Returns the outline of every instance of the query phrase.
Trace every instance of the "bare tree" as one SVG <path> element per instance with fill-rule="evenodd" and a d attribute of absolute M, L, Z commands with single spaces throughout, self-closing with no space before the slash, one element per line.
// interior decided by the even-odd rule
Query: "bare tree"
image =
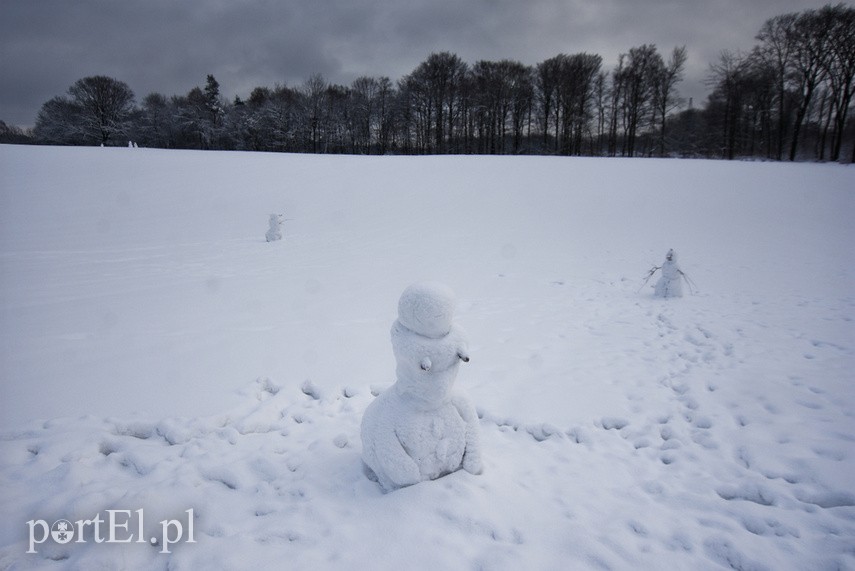
<path fill-rule="evenodd" d="M 377 79 L 377 90 L 375 95 L 378 119 L 377 132 L 377 138 L 378 150 L 380 154 L 386 154 L 394 140 L 394 136 L 396 113 L 395 99 L 398 97 L 390 78 L 384 76 Z"/>
<path fill-rule="evenodd" d="M 592 155 L 601 155 L 605 149 L 603 145 L 606 132 L 606 120 L 608 108 L 608 90 L 607 86 L 608 74 L 600 70 L 594 82 L 594 103 L 596 110 L 596 121 L 597 125 L 596 132 L 596 137 L 592 144 Z"/>
<path fill-rule="evenodd" d="M 505 148 L 503 144 L 505 125 L 507 114 L 507 105 L 503 110 L 502 103 L 508 95 L 502 92 L 506 87 L 502 73 L 501 66 L 496 62 L 482 60 L 476 62 L 472 68 L 473 92 L 473 100 L 472 111 L 478 143 L 478 151 L 482 153 L 495 154 L 501 154 Z"/>
<path fill-rule="evenodd" d="M 823 50 L 821 62 L 831 90 L 831 102 L 828 117 L 830 121 L 832 110 L 834 115 L 834 126 L 829 160 L 835 161 L 839 160 L 847 115 L 855 90 L 855 8 L 839 4 L 835 6 L 826 5 L 816 13 L 817 29 L 824 30 L 828 37 L 827 49 Z M 853 147 L 853 157 L 855 157 L 855 147 Z"/>
<path fill-rule="evenodd" d="M 461 91 L 469 67 L 456 55 L 448 52 L 432 53 L 432 54 L 414 70 L 408 79 L 407 85 L 413 97 L 413 103 L 418 105 L 417 114 L 425 142 L 429 151 L 444 153 L 448 151 L 448 146 L 455 136 L 455 127 L 461 115 Z"/>
<path fill-rule="evenodd" d="M 306 125 L 305 107 L 302 94 L 297 90 L 278 83 L 272 90 L 267 87 L 255 87 L 245 105 L 243 124 L 245 141 L 243 147 L 254 150 L 293 152 L 305 150 L 304 139 L 308 140 Z"/>
<path fill-rule="evenodd" d="M 303 87 L 303 95 L 305 99 L 305 118 L 307 119 L 311 143 L 311 152 L 316 153 L 320 151 L 320 142 L 325 120 L 324 114 L 325 110 L 325 100 L 327 93 L 327 84 L 323 77 L 319 74 L 314 74 L 305 83 Z"/>
<path fill-rule="evenodd" d="M 519 62 L 507 62 L 507 80 L 509 84 L 510 109 L 512 130 L 512 151 L 515 155 L 521 152 L 524 133 L 527 122 L 530 118 L 530 112 L 533 102 L 533 90 L 534 92 L 532 69 Z"/>
<path fill-rule="evenodd" d="M 535 71 L 535 81 L 537 97 L 539 104 L 539 114 L 543 139 L 543 150 L 549 149 L 549 126 L 556 100 L 561 73 L 562 62 L 566 55 L 561 54 L 538 64 Z M 556 138 L 557 136 L 557 125 L 556 127 Z"/>
<path fill-rule="evenodd" d="M 141 112 L 138 121 L 137 129 L 142 139 L 142 143 L 146 146 L 165 148 L 173 146 L 172 134 L 173 120 L 173 111 L 166 96 L 158 93 L 151 93 L 143 99 Z"/>
<path fill-rule="evenodd" d="M 370 154 L 373 137 L 373 133 L 376 127 L 377 119 L 376 105 L 380 86 L 378 81 L 371 77 L 363 76 L 358 78 L 351 84 L 353 120 L 355 130 L 354 134 L 357 152 L 364 154 Z"/>
<path fill-rule="evenodd" d="M 431 151 L 431 127 L 433 123 L 432 116 L 434 108 L 427 78 L 420 74 L 413 73 L 406 76 L 399 81 L 398 112 L 402 121 L 399 127 L 403 143 L 404 152 L 427 153 Z"/>
<path fill-rule="evenodd" d="M 554 152 L 564 154 L 581 154 L 583 135 L 589 131 L 589 122 L 592 117 L 592 106 L 595 100 L 598 77 L 602 63 L 601 56 L 582 53 L 572 55 L 560 54 L 539 64 L 534 72 L 538 105 L 538 122 L 542 131 L 544 150 L 548 147 L 550 124 L 554 126 L 555 145 Z"/>
<path fill-rule="evenodd" d="M 798 13 L 790 13 L 774 17 L 764 23 L 756 38 L 761 42 L 757 50 L 758 57 L 764 61 L 774 73 L 776 86 L 777 118 L 775 158 L 780 161 L 783 157 L 784 142 L 787 132 L 788 117 L 786 111 L 788 73 L 793 61 L 795 46 L 795 24 L 798 18 Z"/>
<path fill-rule="evenodd" d="M 562 112 L 562 149 L 565 154 L 581 154 L 583 136 L 588 130 L 588 126 L 592 116 L 592 104 L 594 100 L 596 79 L 601 69 L 602 58 L 598 55 L 579 53 L 570 56 L 565 60 L 561 76 L 560 105 Z"/>
<path fill-rule="evenodd" d="M 128 85 L 123 82 L 104 76 L 91 76 L 79 80 L 72 85 L 68 91 L 73 103 L 79 107 L 80 111 L 79 119 L 81 123 L 78 127 L 87 138 L 101 144 L 106 144 L 111 140 L 127 132 L 127 122 L 134 108 L 134 95 Z"/>
<path fill-rule="evenodd" d="M 82 125 L 81 110 L 79 106 L 66 97 L 59 96 L 51 99 L 43 104 L 38 114 L 34 129 L 34 134 L 37 140 L 51 144 L 63 144 L 80 145 L 87 143 L 86 137 L 80 127 Z"/>
<path fill-rule="evenodd" d="M 621 114 L 621 102 L 625 99 L 624 95 L 626 88 L 626 54 L 621 54 L 618 59 L 618 63 L 611 73 L 611 88 L 609 92 L 609 107 L 608 156 L 616 156 L 617 152 L 619 115 Z"/>
<path fill-rule="evenodd" d="M 682 75 L 687 58 L 685 45 L 681 47 L 675 47 L 666 65 L 660 68 L 654 80 L 655 102 L 660 121 L 659 136 L 659 155 L 664 157 L 665 153 L 666 130 L 668 113 L 679 105 L 679 99 L 675 91 L 676 86 L 682 79 Z"/>
<path fill-rule="evenodd" d="M 708 112 L 711 116 L 710 121 L 716 126 L 721 139 L 719 148 L 723 156 L 728 159 L 735 159 L 738 149 L 738 139 L 744 106 L 744 89 L 746 70 L 748 65 L 746 57 L 727 51 L 723 51 L 720 56 L 719 62 L 710 65 L 710 76 L 707 82 L 714 87 L 708 107 Z"/>
<path fill-rule="evenodd" d="M 0 143 L 15 144 L 23 144 L 32 143 L 31 134 L 16 126 L 7 124 L 5 121 L 0 120 Z"/>
<path fill-rule="evenodd" d="M 528 68 L 519 62 L 504 60 L 496 62 L 481 60 L 474 65 L 472 71 L 474 93 L 473 98 L 473 111 L 482 151 L 491 154 L 504 154 L 506 150 L 506 140 L 509 119 L 515 119 L 518 123 L 511 128 L 518 129 L 521 137 L 522 123 L 527 114 L 524 108 L 527 104 L 522 100 L 529 98 Z M 516 117 L 514 114 L 516 105 Z"/>
<path fill-rule="evenodd" d="M 625 93 L 624 120 L 625 138 L 624 142 L 626 155 L 631 157 L 635 155 L 636 149 L 636 139 L 640 130 L 643 126 L 642 120 L 647 111 L 647 107 L 654 95 L 655 77 L 664 66 L 663 62 L 654 45 L 644 45 L 630 49 L 625 70 Z"/>
<path fill-rule="evenodd" d="M 798 104 L 794 123 L 789 156 L 789 161 L 794 161 L 797 155 L 800 135 L 806 117 L 813 101 L 813 97 L 825 73 L 823 63 L 828 45 L 828 37 L 823 28 L 824 23 L 815 10 L 809 10 L 801 13 L 797 19 L 793 28 L 794 54 L 792 66 L 793 74 L 797 88 Z"/>
<path fill-rule="evenodd" d="M 179 132 L 179 146 L 188 148 L 207 149 L 212 148 L 212 142 L 210 137 L 208 103 L 207 98 L 201 88 L 195 87 L 184 96 L 177 96 L 172 98 L 172 105 L 175 109 L 174 120 Z"/>

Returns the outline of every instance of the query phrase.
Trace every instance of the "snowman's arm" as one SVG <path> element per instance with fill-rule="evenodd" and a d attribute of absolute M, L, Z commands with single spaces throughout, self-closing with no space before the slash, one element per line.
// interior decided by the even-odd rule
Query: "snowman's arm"
<path fill-rule="evenodd" d="M 477 413 L 469 401 L 461 395 L 455 395 L 451 401 L 466 424 L 465 439 L 465 448 L 462 462 L 462 466 L 467 472 L 477 475 L 483 472 L 481 457 L 478 418 Z"/>
<path fill-rule="evenodd" d="M 677 270 L 678 272 L 686 282 L 689 287 L 690 291 L 690 293 L 694 294 L 694 292 L 697 288 L 696 284 L 689 278 L 687 274 L 685 274 L 682 270 L 678 268 Z"/>
<path fill-rule="evenodd" d="M 639 287 L 638 291 L 640 291 L 648 282 L 653 275 L 654 275 L 657 270 L 661 269 L 661 267 L 657 266 L 653 266 L 644 279 L 642 285 Z"/>

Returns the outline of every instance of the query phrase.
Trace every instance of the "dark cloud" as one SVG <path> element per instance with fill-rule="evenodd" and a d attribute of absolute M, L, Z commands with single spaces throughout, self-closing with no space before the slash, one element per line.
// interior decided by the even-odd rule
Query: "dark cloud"
<path fill-rule="evenodd" d="M 677 45 L 687 45 L 689 60 L 681 92 L 699 99 L 707 92 L 702 82 L 708 68 L 722 50 L 748 50 L 754 43 L 753 36 L 766 19 L 778 14 L 821 6 L 823 2 L 800 0 L 499 0 L 409 0 L 389 3 L 376 0 L 150 0 L 133 2 L 121 0 L 1 0 L 0 11 L 0 119 L 24 126 L 32 125 L 41 103 L 65 92 L 75 80 L 91 75 L 108 75 L 127 82 L 141 100 L 147 93 L 182 94 L 205 83 L 206 74 L 215 74 L 226 97 L 247 96 L 255 85 L 298 85 L 317 72 L 330 81 L 346 84 L 361 75 L 400 77 L 410 72 L 433 51 L 452 51 L 468 62 L 509 58 L 533 65 L 559 53 L 589 52 L 603 55 L 605 68 L 612 68 L 619 54 L 644 43 L 655 43 L 664 55 Z"/>

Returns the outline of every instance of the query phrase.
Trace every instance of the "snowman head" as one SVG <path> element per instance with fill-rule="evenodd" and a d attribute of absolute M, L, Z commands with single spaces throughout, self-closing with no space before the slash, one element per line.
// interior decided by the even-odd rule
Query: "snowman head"
<path fill-rule="evenodd" d="M 401 295 L 398 306 L 398 319 L 400 323 L 413 332 L 428 337 L 438 339 L 450 333 L 456 305 L 456 299 L 454 293 L 445 285 L 434 282 L 420 282 L 408 286 Z"/>
<path fill-rule="evenodd" d="M 666 255 L 666 260 L 669 261 L 676 262 L 676 253 L 673 249 L 669 249 L 669 250 Z"/>

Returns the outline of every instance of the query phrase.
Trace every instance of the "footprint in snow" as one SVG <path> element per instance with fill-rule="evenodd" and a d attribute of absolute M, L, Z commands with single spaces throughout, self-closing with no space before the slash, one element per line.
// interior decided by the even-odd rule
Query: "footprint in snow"
<path fill-rule="evenodd" d="M 626 419 L 621 417 L 603 417 L 600 422 L 603 429 L 608 430 L 618 430 L 622 429 L 627 426 L 630 422 Z"/>
<path fill-rule="evenodd" d="M 830 492 L 811 493 L 797 493 L 796 498 L 803 502 L 818 506 L 825 509 L 843 507 L 850 507 L 855 506 L 855 494 L 844 492 L 828 491 Z"/>

